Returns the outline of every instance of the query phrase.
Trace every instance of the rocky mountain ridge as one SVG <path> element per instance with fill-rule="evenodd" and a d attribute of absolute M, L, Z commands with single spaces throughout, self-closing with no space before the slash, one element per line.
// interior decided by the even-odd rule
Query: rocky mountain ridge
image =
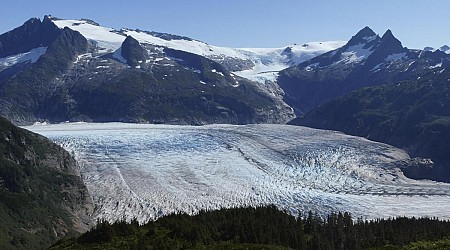
<path fill-rule="evenodd" d="M 450 65 L 450 55 L 440 50 L 432 51 L 416 50 L 403 47 L 400 41 L 388 30 L 381 37 L 375 34 L 369 27 L 365 27 L 349 40 L 347 44 L 340 48 L 328 52 L 292 67 L 281 71 L 277 81 L 279 85 L 285 92 L 285 101 L 295 109 L 297 114 L 303 114 L 337 97 L 342 96 L 360 88 L 414 79 L 423 75 L 436 68 L 443 70 Z"/>
<path fill-rule="evenodd" d="M 19 37 L 28 47 L 4 54 L 0 61 L 0 114 L 19 124 L 41 121 L 59 122 L 64 121 L 116 121 L 191 124 L 220 123 L 284 123 L 294 117 L 292 109 L 282 101 L 282 92 L 273 82 L 263 85 L 238 76 L 227 69 L 228 63 L 220 64 L 201 55 L 177 49 L 170 48 L 169 44 L 161 45 L 161 41 L 182 44 L 177 48 L 186 48 L 186 44 L 208 46 L 195 40 L 165 34 L 126 30 L 118 31 L 103 27 L 90 20 L 63 20 L 47 16 L 41 21 L 33 18 L 20 27 L 4 34 L 0 40 L 2 44 L 12 43 L 14 37 Z M 56 33 L 53 39 L 35 44 L 36 34 L 30 31 L 29 25 L 37 26 L 40 33 Z M 236 53 L 233 49 L 222 49 L 210 46 L 211 50 L 216 49 Z M 149 38 L 159 41 L 153 44 Z M 30 50 L 30 46 L 42 46 Z M 185 64 L 184 59 L 194 64 Z M 215 54 L 211 53 L 208 57 L 213 58 Z M 242 60 L 237 57 L 233 60 Z"/>

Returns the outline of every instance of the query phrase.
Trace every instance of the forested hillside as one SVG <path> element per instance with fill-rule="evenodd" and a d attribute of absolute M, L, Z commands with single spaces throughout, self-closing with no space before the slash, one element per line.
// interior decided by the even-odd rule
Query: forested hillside
<path fill-rule="evenodd" d="M 387 143 L 397 147 L 406 149 L 411 156 L 418 157 L 431 158 L 434 163 L 433 168 L 410 168 L 405 171 L 408 176 L 416 178 L 428 178 L 438 181 L 450 182 L 450 149 L 449 145 L 450 135 L 450 101 L 449 97 L 450 91 L 450 73 L 446 71 L 440 73 L 436 70 L 414 80 L 400 82 L 362 89 L 340 98 L 334 100 L 292 121 L 291 124 L 300 125 L 323 129 L 339 130 L 348 134 L 365 137 L 371 140 Z"/>
<path fill-rule="evenodd" d="M 450 241 L 444 238 L 450 236 L 450 222 L 427 218 L 409 218 L 381 219 L 373 221 L 365 221 L 361 219 L 354 220 L 349 213 L 335 213 L 323 218 L 311 212 L 297 219 L 293 216 L 274 207 L 224 209 L 217 211 L 202 212 L 194 216 L 182 214 L 166 216 L 156 221 L 139 226 L 136 221 L 128 223 L 122 221 L 111 224 L 107 222 L 99 222 L 95 228 L 77 238 L 61 241 L 50 249 L 365 249 L 377 247 L 384 249 L 398 249 L 405 246 L 421 244 L 425 246 L 435 244 L 429 242 L 413 243 L 411 242 L 440 240 L 441 246 L 450 247 Z"/>
<path fill-rule="evenodd" d="M 0 249 L 39 249 L 47 247 L 62 237 L 86 231 L 90 226 L 90 215 L 93 210 L 92 200 L 81 178 L 75 161 L 65 150 L 41 136 L 19 128 L 0 117 Z"/>

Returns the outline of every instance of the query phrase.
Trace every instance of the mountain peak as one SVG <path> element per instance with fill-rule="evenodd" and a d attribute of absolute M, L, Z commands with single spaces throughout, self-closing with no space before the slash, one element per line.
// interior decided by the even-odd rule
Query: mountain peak
<path fill-rule="evenodd" d="M 439 50 L 445 52 L 450 51 L 450 47 L 448 45 L 444 45 L 440 47 Z"/>
<path fill-rule="evenodd" d="M 355 35 L 349 40 L 348 45 L 350 46 L 359 44 L 364 43 L 372 37 L 376 36 L 376 34 L 372 29 L 367 26 L 362 29 Z"/>
<path fill-rule="evenodd" d="M 40 19 L 36 17 L 32 17 L 34 18 L 31 18 L 24 23 L 25 25 L 28 24 L 40 23 Z"/>
<path fill-rule="evenodd" d="M 375 33 L 370 27 L 366 26 L 355 35 L 357 36 L 366 37 L 370 37 L 376 35 Z"/>
<path fill-rule="evenodd" d="M 384 43 L 390 43 L 390 44 L 398 46 L 399 44 L 401 47 L 401 42 L 395 37 L 390 29 L 388 29 L 383 35 L 381 38 L 381 42 Z"/>
<path fill-rule="evenodd" d="M 382 39 L 389 39 L 394 38 L 396 39 L 393 34 L 391 30 L 389 29 L 383 34 Z"/>
<path fill-rule="evenodd" d="M 50 15 L 44 15 L 43 21 L 44 19 L 44 21 L 47 20 L 52 20 L 53 17 Z"/>
<path fill-rule="evenodd" d="M 382 47 L 386 50 L 391 53 L 395 53 L 400 52 L 404 49 L 400 41 L 395 37 L 390 29 L 388 29 L 383 35 L 381 38 L 381 42 L 380 47 Z"/>
<path fill-rule="evenodd" d="M 34 17 L 26 21 L 23 25 L 16 28 L 12 30 L 0 35 L 0 58 L 20 53 L 24 53 L 29 51 L 35 48 L 49 46 L 60 33 L 61 31 L 53 23 L 49 22 L 45 19 L 41 22 L 39 18 Z"/>

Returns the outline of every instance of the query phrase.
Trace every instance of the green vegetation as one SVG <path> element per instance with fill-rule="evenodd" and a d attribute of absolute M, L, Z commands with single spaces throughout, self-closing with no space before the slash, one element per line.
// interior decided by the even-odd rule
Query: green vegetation
<path fill-rule="evenodd" d="M 421 241 L 413 242 L 407 245 L 401 247 L 397 246 L 389 245 L 381 247 L 373 248 L 370 249 L 373 250 L 441 250 L 450 249 L 450 238 L 446 238 L 444 239 L 433 241 Z"/>
<path fill-rule="evenodd" d="M 127 223 L 122 221 L 111 224 L 101 220 L 95 228 L 77 238 L 61 240 L 50 249 L 367 249 L 371 248 L 380 249 L 400 249 L 404 247 L 438 244 L 444 246 L 449 242 L 444 238 L 450 236 L 450 222 L 427 218 L 418 219 L 414 218 L 380 219 L 373 221 L 353 220 L 349 213 L 336 213 L 323 218 L 311 212 L 298 219 L 272 206 L 267 207 L 223 209 L 218 211 L 202 212 L 194 216 L 184 214 L 170 215 L 140 226 L 134 221 Z"/>
<path fill-rule="evenodd" d="M 45 138 L 22 129 L 16 127 L 4 119 L 0 117 L 0 249 L 38 249 L 47 247 L 60 238 L 66 235 L 73 235 L 77 232 L 72 212 L 78 207 L 82 206 L 88 196 L 86 189 L 81 179 L 75 172 L 75 162 L 68 153 Z"/>

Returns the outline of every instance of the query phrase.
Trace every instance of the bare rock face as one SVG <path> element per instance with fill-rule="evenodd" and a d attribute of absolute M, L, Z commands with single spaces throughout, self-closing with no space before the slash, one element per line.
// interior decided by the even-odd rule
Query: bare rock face
<path fill-rule="evenodd" d="M 27 21 L 21 26 L 4 34 L 0 35 L 0 58 L 19 53 L 23 53 L 37 47 L 44 47 L 48 46 L 61 34 L 61 30 L 46 16 L 41 22 L 38 18 L 32 18 Z"/>
<path fill-rule="evenodd" d="M 148 59 L 148 55 L 146 50 L 141 46 L 137 40 L 130 36 L 127 36 L 127 37 L 122 44 L 121 49 L 121 53 L 122 57 L 126 60 L 128 65 L 132 67 L 135 67 L 147 59 Z"/>
<path fill-rule="evenodd" d="M 0 249 L 37 249 L 47 247 L 62 237 L 72 235 L 76 233 L 87 231 L 91 225 L 91 216 L 94 208 L 92 199 L 80 175 L 78 165 L 68 152 L 44 137 L 16 127 L 4 119 L 0 117 L 0 221 L 0 237 L 5 240 L 0 243 Z"/>

